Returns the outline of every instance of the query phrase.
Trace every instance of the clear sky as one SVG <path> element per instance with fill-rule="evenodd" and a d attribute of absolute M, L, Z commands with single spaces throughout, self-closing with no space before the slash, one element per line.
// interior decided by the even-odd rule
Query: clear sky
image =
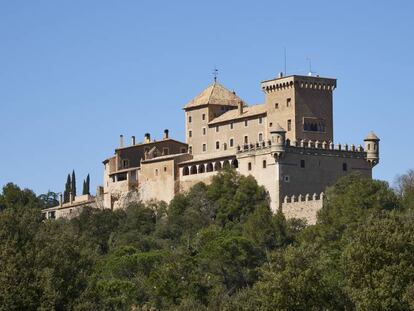
<path fill-rule="evenodd" d="M 392 182 L 396 176 L 413 167 L 414 61 L 414 1 L 281 1 L 277 0 L 247 1 L 139 1 L 65 0 L 14 1 L 0 0 L 0 186 L 10 181 L 41 193 L 49 190 L 62 192 L 68 172 L 76 170 L 79 188 L 87 173 L 91 174 L 92 189 L 103 182 L 103 160 L 112 155 L 122 133 L 128 142 L 133 134 L 140 141 L 146 131 L 161 139 L 164 128 L 169 128 L 172 138 L 184 140 L 184 116 L 182 106 L 212 82 L 212 71 L 216 65 L 219 70 L 219 81 L 229 89 L 233 89 L 249 104 L 262 103 L 264 98 L 260 88 L 260 81 L 273 78 L 284 68 L 283 50 L 287 48 L 287 74 L 306 74 L 308 70 L 307 58 L 312 58 L 312 70 L 323 76 L 336 77 L 339 83 L 334 95 L 335 143 L 362 144 L 366 134 L 373 129 L 381 139 L 381 162 L 374 170 L 374 177 Z"/>

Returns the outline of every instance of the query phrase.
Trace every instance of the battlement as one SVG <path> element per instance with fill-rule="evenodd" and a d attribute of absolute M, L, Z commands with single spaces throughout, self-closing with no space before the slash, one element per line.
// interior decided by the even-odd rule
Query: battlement
<path fill-rule="evenodd" d="M 323 207 L 323 202 L 324 194 L 323 192 L 319 194 L 315 193 L 311 195 L 309 194 L 301 195 L 303 194 L 289 196 L 285 196 L 284 200 L 281 205 L 282 211 L 286 218 L 298 218 L 305 219 L 308 224 L 316 224 L 317 215 L 318 211 Z"/>
<path fill-rule="evenodd" d="M 324 78 L 317 76 L 303 76 L 291 75 L 293 76 L 280 77 L 270 80 L 264 81 L 261 83 L 261 87 L 264 92 L 267 93 L 283 90 L 290 88 L 294 88 L 307 89 L 329 91 L 333 91 L 336 87 L 336 79 L 328 78 Z"/>
<path fill-rule="evenodd" d="M 248 144 L 241 145 L 237 146 L 237 154 L 249 153 L 256 152 L 271 151 L 272 148 L 276 148 L 280 151 L 282 148 L 283 152 L 302 153 L 308 151 L 313 153 L 316 155 L 340 155 L 344 157 L 364 158 L 366 157 L 366 153 L 364 149 L 361 145 L 335 144 L 333 142 L 305 140 L 291 142 L 288 140 L 283 144 L 275 143 L 270 140 Z"/>

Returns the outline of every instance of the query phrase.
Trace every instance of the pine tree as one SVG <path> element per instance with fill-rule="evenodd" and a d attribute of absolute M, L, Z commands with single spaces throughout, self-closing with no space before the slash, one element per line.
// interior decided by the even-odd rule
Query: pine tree
<path fill-rule="evenodd" d="M 71 186 L 71 179 L 70 174 L 68 174 L 67 179 L 65 186 L 65 188 L 63 198 L 63 202 L 65 203 L 69 202 L 70 199 L 69 194 L 70 196 Z"/>
<path fill-rule="evenodd" d="M 73 169 L 72 175 L 71 186 L 71 191 L 74 199 L 76 196 L 76 181 L 75 172 Z"/>

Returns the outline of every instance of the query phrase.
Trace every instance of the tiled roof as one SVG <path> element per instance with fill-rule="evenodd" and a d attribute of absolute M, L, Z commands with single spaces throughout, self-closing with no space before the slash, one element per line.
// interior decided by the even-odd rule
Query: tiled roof
<path fill-rule="evenodd" d="M 209 124 L 213 124 L 223 122 L 225 122 L 237 119 L 249 117 L 258 115 L 266 113 L 266 109 L 265 104 L 258 104 L 260 105 L 255 105 L 244 107 L 243 108 L 243 112 L 244 113 L 240 114 L 238 109 L 233 109 L 228 111 L 216 118 L 209 122 Z"/>
<path fill-rule="evenodd" d="M 202 105 L 212 104 L 215 105 L 222 105 L 237 106 L 237 103 L 242 100 L 233 92 L 227 89 L 223 86 L 217 82 L 215 82 L 209 86 L 184 106 L 184 109 L 186 109 Z"/>

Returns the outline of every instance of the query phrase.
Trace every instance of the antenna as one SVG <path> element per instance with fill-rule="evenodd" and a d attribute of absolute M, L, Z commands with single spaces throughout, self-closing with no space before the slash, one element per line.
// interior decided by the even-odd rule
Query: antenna
<path fill-rule="evenodd" d="M 308 75 L 311 76 L 312 76 L 313 72 L 312 71 L 312 61 L 310 57 L 305 58 L 307 59 L 309 68 Z"/>
<path fill-rule="evenodd" d="M 214 73 L 212 73 L 214 77 L 214 82 L 218 81 L 217 80 L 218 72 L 218 70 L 215 66 L 213 72 Z"/>
<path fill-rule="evenodd" d="M 286 46 L 284 49 L 284 75 L 286 76 L 287 59 Z"/>

